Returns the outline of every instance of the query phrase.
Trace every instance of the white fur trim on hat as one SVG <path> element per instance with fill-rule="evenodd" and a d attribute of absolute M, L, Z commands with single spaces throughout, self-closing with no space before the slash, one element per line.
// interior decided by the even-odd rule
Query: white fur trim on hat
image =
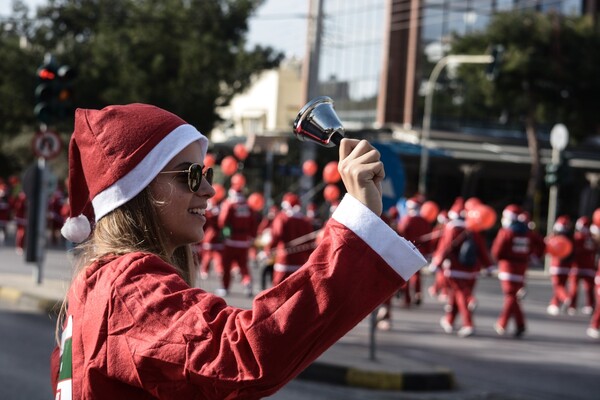
<path fill-rule="evenodd" d="M 96 195 L 92 201 L 96 222 L 104 216 L 133 198 L 143 190 L 157 175 L 165 166 L 168 162 L 187 146 L 195 141 L 199 141 L 202 149 L 202 157 L 204 158 L 206 154 L 208 146 L 208 139 L 192 126 L 188 124 L 184 124 L 179 126 L 162 139 L 131 171 L 106 189 Z"/>
<path fill-rule="evenodd" d="M 74 243 L 80 243 L 87 239 L 91 232 L 91 227 L 89 221 L 85 215 L 80 215 L 76 217 L 68 217 L 61 229 L 61 234 L 68 240 Z"/>

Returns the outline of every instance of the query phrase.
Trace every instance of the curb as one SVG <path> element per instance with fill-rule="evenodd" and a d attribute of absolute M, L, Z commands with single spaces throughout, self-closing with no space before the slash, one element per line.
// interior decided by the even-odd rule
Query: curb
<path fill-rule="evenodd" d="M 451 370 L 443 368 L 439 368 L 433 372 L 399 372 L 395 373 L 380 371 L 368 371 L 350 367 L 346 367 L 320 362 L 314 362 L 298 375 L 299 379 L 335 384 L 339 385 L 372 389 L 396 391 L 443 391 L 452 390 L 455 386 L 454 376 Z"/>
<path fill-rule="evenodd" d="M 50 314 L 55 314 L 62 302 L 43 297 L 23 292 L 22 290 L 11 287 L 4 286 L 0 286 L 0 299 L 16 305 L 20 305 L 34 308 L 37 310 Z"/>

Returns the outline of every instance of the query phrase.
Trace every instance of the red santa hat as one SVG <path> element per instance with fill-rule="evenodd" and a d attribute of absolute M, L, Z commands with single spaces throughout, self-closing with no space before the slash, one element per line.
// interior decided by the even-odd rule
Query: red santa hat
<path fill-rule="evenodd" d="M 206 154 L 208 143 L 207 138 L 176 115 L 152 105 L 139 104 L 109 106 L 100 110 L 84 109 L 77 109 L 75 113 L 75 126 L 69 148 L 69 175 L 68 179 L 70 214 L 61 231 L 64 237 L 73 242 L 79 243 L 85 240 L 91 232 L 90 220 L 96 222 L 109 213 L 130 200 L 142 191 L 157 175 L 173 157 L 190 144 L 197 141 L 201 144 L 203 158 Z"/>
<path fill-rule="evenodd" d="M 562 215 L 557 218 L 553 226 L 553 231 L 556 233 L 568 233 L 568 232 L 571 228 L 571 221 L 570 217 L 566 215 Z"/>
<path fill-rule="evenodd" d="M 294 193 L 289 192 L 284 194 L 281 205 L 283 209 L 293 209 L 294 207 L 299 208 L 301 204 L 300 199 L 298 195 Z"/>
<path fill-rule="evenodd" d="M 505 207 L 502 213 L 502 218 L 505 219 L 512 221 L 517 221 L 519 217 L 520 214 L 522 214 L 522 210 L 518 205 L 514 204 L 509 204 L 509 205 Z"/>
<path fill-rule="evenodd" d="M 415 211 L 420 209 L 424 202 L 424 198 L 420 195 L 416 195 L 406 200 L 405 207 L 409 210 Z"/>

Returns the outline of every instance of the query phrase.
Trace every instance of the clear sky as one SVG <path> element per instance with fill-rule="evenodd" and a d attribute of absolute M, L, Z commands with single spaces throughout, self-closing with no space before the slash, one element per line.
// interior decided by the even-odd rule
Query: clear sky
<path fill-rule="evenodd" d="M 266 0 L 255 16 L 250 20 L 248 41 L 250 45 L 257 44 L 269 45 L 285 53 L 289 56 L 304 57 L 307 27 L 307 17 L 309 5 L 308 0 Z M 10 15 L 12 8 L 12 0 L 0 0 L 0 16 Z M 23 0 L 34 11 L 36 6 L 45 4 L 48 0 Z"/>

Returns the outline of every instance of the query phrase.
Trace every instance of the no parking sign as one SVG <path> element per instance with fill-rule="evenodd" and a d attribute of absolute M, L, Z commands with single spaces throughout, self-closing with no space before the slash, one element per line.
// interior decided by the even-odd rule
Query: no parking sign
<path fill-rule="evenodd" d="M 46 159 L 52 159 L 58 156 L 62 148 L 62 142 L 59 136 L 56 132 L 49 130 L 37 132 L 32 141 L 32 146 L 34 154 L 39 157 Z"/>

